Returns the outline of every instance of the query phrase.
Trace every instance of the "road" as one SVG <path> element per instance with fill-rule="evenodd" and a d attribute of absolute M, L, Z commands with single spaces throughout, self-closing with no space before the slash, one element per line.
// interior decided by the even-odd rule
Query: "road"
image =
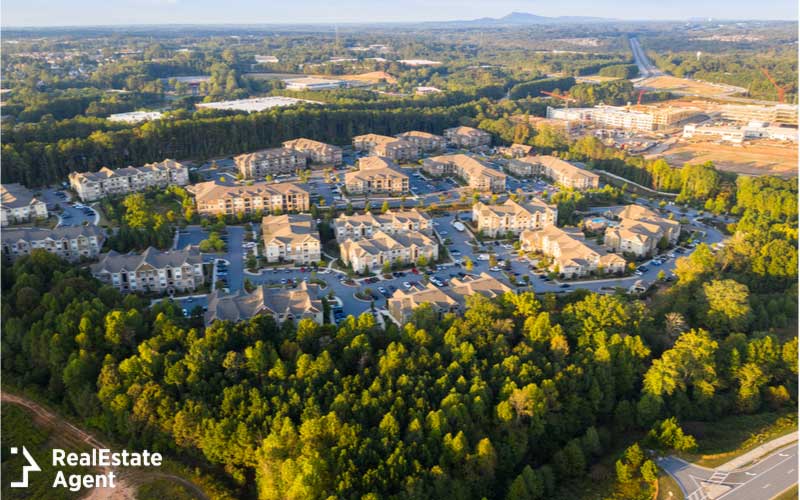
<path fill-rule="evenodd" d="M 675 457 L 658 458 L 658 465 L 672 476 L 680 486 L 687 500 L 703 500 L 707 499 L 722 500 L 769 500 L 798 482 L 797 461 L 798 444 L 794 443 L 770 454 L 753 465 L 729 472 L 707 468 L 692 464 Z"/>
<path fill-rule="evenodd" d="M 141 483 L 149 480 L 164 479 L 179 483 L 189 489 L 198 499 L 209 500 L 201 488 L 190 481 L 177 475 L 159 472 L 152 472 L 137 468 L 122 472 L 118 475 L 117 488 L 93 488 L 83 500 L 120 500 L 134 498 L 131 483 Z M 39 424 L 48 427 L 76 441 L 85 443 L 95 449 L 114 449 L 100 441 L 97 437 L 86 431 L 79 428 L 37 403 L 24 397 L 4 390 L 0 395 L 3 402 L 21 406 L 32 412 Z"/>
<path fill-rule="evenodd" d="M 636 37 L 629 38 L 629 42 L 634 59 L 639 69 L 640 78 L 647 78 L 665 74 L 652 64 L 646 55 Z"/>
<path fill-rule="evenodd" d="M 59 220 L 58 226 L 78 226 L 86 224 L 98 225 L 99 221 L 99 216 L 96 211 L 92 210 L 92 215 L 88 215 L 80 209 L 67 203 L 72 200 L 69 191 L 58 188 L 47 188 L 42 191 L 42 197 L 47 205 L 49 211 L 54 211 L 57 207 L 61 209 L 61 213 L 55 212 Z M 61 197 L 56 193 L 64 192 L 66 197 Z"/>

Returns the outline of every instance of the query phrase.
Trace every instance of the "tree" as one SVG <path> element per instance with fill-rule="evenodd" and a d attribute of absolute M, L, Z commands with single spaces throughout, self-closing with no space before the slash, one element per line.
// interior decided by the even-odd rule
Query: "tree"
<path fill-rule="evenodd" d="M 464 267 L 467 272 L 472 272 L 474 267 L 474 264 L 472 260 L 469 256 L 465 256 L 464 259 Z"/>
<path fill-rule="evenodd" d="M 383 214 L 387 213 L 390 209 L 389 203 L 388 201 L 384 201 L 381 208 L 381 213 Z"/>
<path fill-rule="evenodd" d="M 691 436 L 685 434 L 675 417 L 672 417 L 655 424 L 648 434 L 647 437 L 648 442 L 651 446 L 665 450 L 672 450 L 680 452 L 689 452 L 694 450 L 697 445 L 696 440 Z"/>
<path fill-rule="evenodd" d="M 736 281 L 728 279 L 726 280 L 714 280 L 703 285 L 703 295 L 704 305 L 702 314 L 705 325 L 716 331 L 744 331 L 751 320 L 751 311 L 749 303 L 749 291 L 747 286 Z"/>

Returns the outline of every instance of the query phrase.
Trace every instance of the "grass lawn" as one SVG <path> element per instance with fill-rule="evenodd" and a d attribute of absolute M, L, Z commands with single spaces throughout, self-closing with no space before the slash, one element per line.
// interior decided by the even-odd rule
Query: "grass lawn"
<path fill-rule="evenodd" d="M 137 500 L 163 500 L 167 499 L 174 500 L 192 500 L 196 498 L 194 494 L 187 488 L 183 485 L 177 483 L 166 479 L 156 479 L 139 485 L 137 492 Z"/>
<path fill-rule="evenodd" d="M 684 496 L 679 486 L 670 475 L 662 471 L 660 471 L 658 482 L 659 487 L 657 500 L 683 500 Z"/>
<path fill-rule="evenodd" d="M 684 459 L 706 467 L 716 467 L 727 462 L 733 458 L 773 439 L 791 433 L 797 429 L 797 414 L 791 411 L 783 412 L 769 412 L 752 415 L 738 415 L 725 418 L 713 423 L 697 422 L 687 422 L 683 424 L 684 430 L 698 439 L 698 450 L 694 453 L 681 455 Z"/>
<path fill-rule="evenodd" d="M 795 485 L 788 490 L 775 498 L 775 500 L 796 500 L 798 497 L 798 485 Z"/>

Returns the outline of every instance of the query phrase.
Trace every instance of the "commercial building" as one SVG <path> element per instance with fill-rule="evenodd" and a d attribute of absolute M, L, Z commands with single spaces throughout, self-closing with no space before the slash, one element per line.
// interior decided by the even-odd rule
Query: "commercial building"
<path fill-rule="evenodd" d="M 311 91 L 337 89 L 345 86 L 347 82 L 340 80 L 319 78 L 313 77 L 303 77 L 301 78 L 293 78 L 284 80 L 287 90 Z"/>
<path fill-rule="evenodd" d="M 241 290 L 229 294 L 217 289 L 208 296 L 208 306 L 204 318 L 206 325 L 211 325 L 215 320 L 239 322 L 261 315 L 272 316 L 278 324 L 288 321 L 298 321 L 308 318 L 319 324 L 323 324 L 323 306 L 319 297 L 319 289 L 316 285 L 302 282 L 295 288 L 272 288 L 265 285 L 259 285 L 251 294 Z"/>
<path fill-rule="evenodd" d="M 336 146 L 313 140 L 304 138 L 299 138 L 282 143 L 284 148 L 293 150 L 306 156 L 311 164 L 337 166 L 342 164 L 342 148 Z"/>
<path fill-rule="evenodd" d="M 624 258 L 612 253 L 605 253 L 602 249 L 596 248 L 586 240 L 582 232 L 576 229 L 568 230 L 551 225 L 539 230 L 527 230 L 522 232 L 520 236 L 521 247 L 524 251 L 540 253 L 552 259 L 550 270 L 568 278 L 576 278 L 585 276 L 593 272 L 604 273 L 623 273 L 627 264 Z"/>
<path fill-rule="evenodd" d="M 160 112 L 136 111 L 132 112 L 112 114 L 107 117 L 108 120 L 113 122 L 134 123 L 162 119 L 163 114 Z"/>
<path fill-rule="evenodd" d="M 395 135 L 395 137 L 412 143 L 417 146 L 420 151 L 427 153 L 431 153 L 442 152 L 446 150 L 447 140 L 442 136 L 420 131 L 410 131 Z"/>
<path fill-rule="evenodd" d="M 497 151 L 498 153 L 509 158 L 520 158 L 525 157 L 531 154 L 533 150 L 533 147 L 528 145 L 514 143 L 510 146 L 497 147 Z"/>
<path fill-rule="evenodd" d="M 98 255 L 105 239 L 104 231 L 94 225 L 62 226 L 53 229 L 35 228 L 18 228 L 2 230 L 2 241 L 3 255 L 13 260 L 22 256 L 29 255 L 33 250 L 41 249 L 70 261 L 77 261 L 83 258 L 92 258 Z"/>
<path fill-rule="evenodd" d="M 394 162 L 387 158 L 373 156 L 359 159 L 359 171 L 345 172 L 345 186 L 348 194 L 366 194 L 379 193 L 395 195 L 401 195 L 409 193 L 409 177 Z"/>
<path fill-rule="evenodd" d="M 44 219 L 48 218 L 48 210 L 45 202 L 37 198 L 31 190 L 19 184 L 13 183 L 0 185 L 0 222 L 2 226 L 26 222 L 37 219 Z"/>
<path fill-rule="evenodd" d="M 444 176 L 453 175 L 458 177 L 470 187 L 478 191 L 491 192 L 502 192 L 506 190 L 506 175 L 490 167 L 479 159 L 463 154 L 435 156 L 423 160 L 423 170 L 427 173 L 434 176 Z"/>
<path fill-rule="evenodd" d="M 353 146 L 356 151 L 365 151 L 371 155 L 385 157 L 397 162 L 407 161 L 408 162 L 415 161 L 419 158 L 420 152 L 420 148 L 413 142 L 406 140 L 393 137 L 376 134 L 367 134 L 353 137 Z"/>
<path fill-rule="evenodd" d="M 343 214 L 336 218 L 333 223 L 336 239 L 342 241 L 349 239 L 356 240 L 364 238 L 370 238 L 379 231 L 390 235 L 411 232 L 418 232 L 430 235 L 434 232 L 430 217 L 416 209 L 405 210 L 389 211 L 383 214 L 375 214 L 368 212 L 361 214 L 347 215 Z"/>
<path fill-rule="evenodd" d="M 293 262 L 297 264 L 309 264 L 313 262 L 319 262 L 321 258 L 321 247 L 319 233 L 315 221 L 310 215 L 302 214 L 288 214 L 277 216 L 267 216 L 262 219 L 262 231 L 267 262 Z"/>
<path fill-rule="evenodd" d="M 277 212 L 304 212 L 309 210 L 310 204 L 310 197 L 309 192 L 293 183 L 255 183 L 251 185 L 239 185 L 231 186 L 219 184 L 215 180 L 191 185 L 187 190 L 194 194 L 198 213 L 202 215 L 236 215 L 240 213 L 248 214 L 260 212 L 264 213 Z"/>
<path fill-rule="evenodd" d="M 408 290 L 396 290 L 392 296 L 387 301 L 387 308 L 394 319 L 401 324 L 410 320 L 413 312 L 416 308 L 424 304 L 430 305 L 438 314 L 453 313 L 463 313 L 469 296 L 479 294 L 491 298 L 497 297 L 513 290 L 485 272 L 477 276 L 468 275 L 463 278 L 455 278 L 451 280 L 448 288 L 438 288 L 429 282 L 423 289 L 415 288 Z"/>
<path fill-rule="evenodd" d="M 507 170 L 513 175 L 522 177 L 539 176 L 549 177 L 554 182 L 565 187 L 579 190 L 594 189 L 599 187 L 599 176 L 577 164 L 565 161 L 553 156 L 529 156 L 522 158 L 511 159 L 506 166 Z"/>
<path fill-rule="evenodd" d="M 381 270 L 385 262 L 402 265 L 415 263 L 420 257 L 424 257 L 429 263 L 438 259 L 438 243 L 433 238 L 418 232 L 410 232 L 390 235 L 379 230 L 370 237 L 357 240 L 346 240 L 340 243 L 340 255 L 344 262 L 352 267 L 355 272 L 372 271 L 377 271 Z"/>
<path fill-rule="evenodd" d="M 151 188 L 164 188 L 171 185 L 182 186 L 188 184 L 189 180 L 188 168 L 182 164 L 171 159 L 167 159 L 160 162 L 148 164 L 141 167 L 127 167 L 113 170 L 103 166 L 98 172 L 73 172 L 69 174 L 70 185 L 82 201 L 92 201 L 109 196 L 129 194 Z"/>
<path fill-rule="evenodd" d="M 243 111 L 249 113 L 258 112 L 277 107 L 288 107 L 303 104 L 311 104 L 320 105 L 324 104 L 323 102 L 279 96 L 264 97 L 205 103 L 197 103 L 196 107 L 202 109 L 208 109 L 238 111 Z"/>
<path fill-rule="evenodd" d="M 740 144 L 749 139 L 765 139 L 790 142 L 798 142 L 798 131 L 796 128 L 784 127 L 774 127 L 762 122 L 752 122 L 745 126 L 719 125 L 699 125 L 691 124 L 684 126 L 683 137 L 688 139 L 693 138 L 698 138 L 712 140 L 719 140 L 729 142 L 736 144 Z"/>
<path fill-rule="evenodd" d="M 444 135 L 449 145 L 456 147 L 468 149 L 480 149 L 489 147 L 491 145 L 492 137 L 489 133 L 475 128 L 463 126 L 452 128 L 444 129 Z"/>
<path fill-rule="evenodd" d="M 676 243 L 680 234 L 680 222 L 661 217 L 650 209 L 637 205 L 629 205 L 616 215 L 621 220 L 617 226 L 606 228 L 604 243 L 606 247 L 614 251 L 628 252 L 641 257 L 655 252 L 660 241 L 664 238 L 667 243 L 671 245 Z"/>
<path fill-rule="evenodd" d="M 473 222 L 479 232 L 485 236 L 493 238 L 499 236 L 504 236 L 510 233 L 516 235 L 520 234 L 524 230 L 540 229 L 556 223 L 557 215 L 557 208 L 538 199 L 535 199 L 520 203 L 509 199 L 500 205 L 488 205 L 479 201 L 473 205 Z"/>
<path fill-rule="evenodd" d="M 294 174 L 298 169 L 302 170 L 306 168 L 307 164 L 307 156 L 303 153 L 299 151 L 285 147 L 281 147 L 262 150 L 251 153 L 239 155 L 234 158 L 234 162 L 239 173 L 246 179 L 262 179 L 269 175 L 273 175 Z"/>
<path fill-rule="evenodd" d="M 746 123 L 754 121 L 761 122 L 779 123 L 798 126 L 798 110 L 796 105 L 790 104 L 762 105 L 749 105 L 725 104 L 720 107 L 721 116 L 723 119 Z"/>
<path fill-rule="evenodd" d="M 196 247 L 188 246 L 181 250 L 163 251 L 150 247 L 140 254 L 136 253 L 121 254 L 114 251 L 101 255 L 98 263 L 91 266 L 92 275 L 103 283 L 112 285 L 122 292 L 138 292 L 173 293 L 177 291 L 193 291 L 202 285 L 205 281 L 202 256 Z"/>
<path fill-rule="evenodd" d="M 623 107 L 600 105 L 591 108 L 547 108 L 547 118 L 563 120 L 569 122 L 590 123 L 597 127 L 608 128 L 616 128 L 649 132 L 673 127 L 681 122 L 701 113 L 700 109 L 689 107 L 655 106 L 629 106 Z"/>

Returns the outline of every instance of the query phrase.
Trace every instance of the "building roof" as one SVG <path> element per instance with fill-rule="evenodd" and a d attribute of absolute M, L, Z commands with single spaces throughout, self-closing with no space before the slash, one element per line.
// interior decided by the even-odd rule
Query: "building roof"
<path fill-rule="evenodd" d="M 262 222 L 263 237 L 265 242 L 268 243 L 275 241 L 285 244 L 301 244 L 306 241 L 315 241 L 319 242 L 319 236 L 314 219 L 310 215 L 304 214 L 285 214 L 287 215 L 271 216 L 273 215 L 263 217 Z"/>
<path fill-rule="evenodd" d="M 494 217 L 517 216 L 524 215 L 529 216 L 536 212 L 547 212 L 555 209 L 555 206 L 549 205 L 540 199 L 536 198 L 520 203 L 509 198 L 503 204 L 497 205 L 487 205 L 480 201 L 476 202 L 473 208 L 478 210 L 480 215 L 486 217 L 492 216 Z"/>
<path fill-rule="evenodd" d="M 98 274 L 104 272 L 115 274 L 124 271 L 135 271 L 142 266 L 147 265 L 157 269 L 180 267 L 184 265 L 191 265 L 202 264 L 203 260 L 197 247 L 189 246 L 179 250 L 162 251 L 149 246 L 144 252 L 121 254 L 113 250 L 100 256 L 100 262 L 91 266 L 92 274 Z"/>
<path fill-rule="evenodd" d="M 82 225 L 78 226 L 60 226 L 53 229 L 39 228 L 32 227 L 4 229 L 2 232 L 2 240 L 7 243 L 21 241 L 40 241 L 50 239 L 50 240 L 59 241 L 66 239 L 74 239 L 81 236 L 86 237 L 96 237 L 100 239 L 104 238 L 105 232 L 96 226 L 92 225 Z"/>
<path fill-rule="evenodd" d="M 149 172 L 162 171 L 174 169 L 182 169 L 187 168 L 182 164 L 172 159 L 166 159 L 160 162 L 146 164 L 141 167 L 128 166 L 113 170 L 105 166 L 94 172 L 73 172 L 69 174 L 70 180 L 77 179 L 79 183 L 92 182 L 99 182 L 116 177 L 126 177 L 138 175 Z"/>
<path fill-rule="evenodd" d="M 399 306 L 403 310 L 409 311 L 423 304 L 428 303 L 439 309 L 449 309 L 458 305 L 463 306 L 470 295 L 480 294 L 492 298 L 499 296 L 512 289 L 487 273 L 483 272 L 478 276 L 467 276 L 463 278 L 455 278 L 451 280 L 449 288 L 439 288 L 429 283 L 422 289 L 396 290 L 388 301 L 390 310 Z"/>
<path fill-rule="evenodd" d="M 466 172 L 471 176 L 485 175 L 485 176 L 504 179 L 507 177 L 504 173 L 495 170 L 482 161 L 470 155 L 459 153 L 460 154 L 442 155 L 428 158 L 427 160 L 437 163 L 453 164 L 462 170 Z"/>
<path fill-rule="evenodd" d="M 555 246 L 556 250 L 545 252 L 554 258 L 562 269 L 568 266 L 586 266 L 591 262 L 600 260 L 601 256 L 600 252 L 589 246 L 586 242 L 582 232 L 578 230 L 569 230 L 557 227 L 553 225 L 535 231 L 531 230 L 523 231 L 520 237 L 522 241 L 540 240 L 538 241 L 548 240 L 550 244 Z"/>
<path fill-rule="evenodd" d="M 443 136 L 438 135 L 422 131 L 411 130 L 394 136 L 400 139 L 404 139 L 410 137 L 415 137 L 429 139 L 435 139 L 444 140 Z"/>
<path fill-rule="evenodd" d="M 359 256 L 370 255 L 379 255 L 385 252 L 393 250 L 405 249 L 414 246 L 421 247 L 434 245 L 438 244 L 432 238 L 422 233 L 414 231 L 400 234 L 390 235 L 382 231 L 376 231 L 371 238 L 356 240 L 347 240 L 340 244 L 346 256 L 354 253 Z"/>
<path fill-rule="evenodd" d="M 447 132 L 458 135 L 479 136 L 492 135 L 487 132 L 476 128 L 464 126 L 460 126 L 458 127 L 451 128 L 444 130 Z"/>
<path fill-rule="evenodd" d="M 403 172 L 398 165 L 386 157 L 370 156 L 359 159 L 358 165 L 359 171 L 350 171 L 345 173 L 345 182 L 348 183 L 355 180 L 368 180 L 376 177 L 393 178 L 408 178 L 408 175 Z"/>
<path fill-rule="evenodd" d="M 334 220 L 334 226 L 338 228 L 344 226 L 354 227 L 367 226 L 377 226 L 391 223 L 404 225 L 410 223 L 422 221 L 430 221 L 430 217 L 414 207 L 413 209 L 389 211 L 383 214 L 375 214 L 368 212 L 361 214 L 348 215 L 342 214 Z"/>
<path fill-rule="evenodd" d="M 230 198 L 231 199 L 247 196 L 254 197 L 269 197 L 277 195 L 285 196 L 288 195 L 304 195 L 308 196 L 309 192 L 293 183 L 256 183 L 249 185 L 237 185 L 231 186 L 220 184 L 215 181 L 207 181 L 190 186 L 186 189 L 193 193 L 198 202 Z"/>
<path fill-rule="evenodd" d="M 541 165 L 551 170 L 571 178 L 580 178 L 599 179 L 599 175 L 575 164 L 550 155 L 540 155 L 542 156 L 525 157 L 518 159 L 510 160 L 513 161 L 518 161 L 537 165 Z"/>
<path fill-rule="evenodd" d="M 291 149 L 287 147 L 279 147 L 275 148 L 270 148 L 235 156 L 234 161 L 237 165 L 246 164 L 266 158 L 273 158 L 287 156 L 297 155 L 298 153 L 295 149 Z"/>
<path fill-rule="evenodd" d="M 4 184 L 0 186 L 0 206 L 5 209 L 10 209 L 26 207 L 36 203 L 43 203 L 42 201 L 35 197 L 31 190 L 19 184 L 13 183 L 11 184 Z"/>
<path fill-rule="evenodd" d="M 253 292 L 249 294 L 242 290 L 227 294 L 218 290 L 211 293 L 208 298 L 208 309 L 205 315 L 205 323 L 209 324 L 216 320 L 223 320 L 238 321 L 245 320 L 260 314 L 281 315 L 286 315 L 290 314 L 296 318 L 319 314 L 323 309 L 321 301 L 317 297 L 320 289 L 315 285 L 302 282 L 295 288 L 271 288 L 266 285 L 260 285 Z"/>
<path fill-rule="evenodd" d="M 329 144 L 305 138 L 298 138 L 292 140 L 286 141 L 282 144 L 286 148 L 302 151 L 313 151 L 325 154 L 329 154 L 342 148 Z"/>
<path fill-rule="evenodd" d="M 353 137 L 353 142 L 367 142 L 377 144 L 392 142 L 398 141 L 398 138 L 394 137 L 371 133 L 366 134 Z"/>

